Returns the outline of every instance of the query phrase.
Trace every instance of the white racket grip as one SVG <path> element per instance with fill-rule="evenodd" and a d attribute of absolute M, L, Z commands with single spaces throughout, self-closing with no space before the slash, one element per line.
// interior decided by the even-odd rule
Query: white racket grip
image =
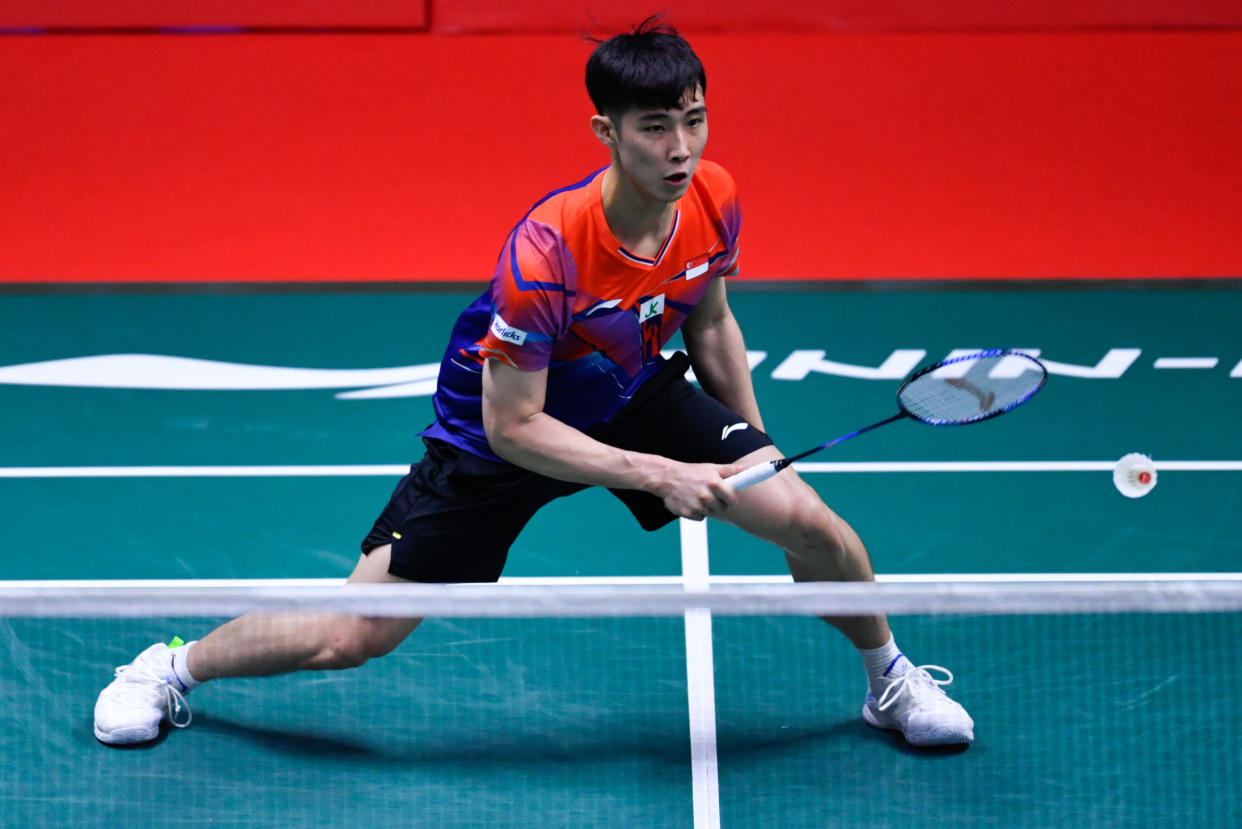
<path fill-rule="evenodd" d="M 725 480 L 735 492 L 740 492 L 772 477 L 778 472 L 776 460 L 754 465 L 725 479 Z"/>

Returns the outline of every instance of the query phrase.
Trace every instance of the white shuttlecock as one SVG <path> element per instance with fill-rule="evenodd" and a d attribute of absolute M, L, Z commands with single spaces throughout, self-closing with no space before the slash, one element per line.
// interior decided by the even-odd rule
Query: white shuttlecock
<path fill-rule="evenodd" d="M 1145 496 L 1155 487 L 1157 480 L 1157 471 L 1151 458 L 1141 453 L 1129 453 L 1121 458 L 1114 467 L 1113 480 L 1118 492 L 1129 498 L 1137 498 Z"/>

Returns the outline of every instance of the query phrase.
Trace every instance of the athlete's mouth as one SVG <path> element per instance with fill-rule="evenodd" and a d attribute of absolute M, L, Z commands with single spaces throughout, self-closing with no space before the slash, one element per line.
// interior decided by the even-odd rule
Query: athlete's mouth
<path fill-rule="evenodd" d="M 688 178 L 688 174 L 684 172 L 680 172 L 665 176 L 665 180 L 671 184 L 675 185 L 679 185 L 685 182 Z"/>

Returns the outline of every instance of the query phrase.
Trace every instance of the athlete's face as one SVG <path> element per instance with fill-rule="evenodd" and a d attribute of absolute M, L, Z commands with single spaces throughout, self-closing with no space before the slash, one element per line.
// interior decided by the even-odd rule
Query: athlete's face
<path fill-rule="evenodd" d="M 697 88 L 692 92 L 688 91 L 676 109 L 633 109 L 625 113 L 614 126 L 615 149 L 620 170 L 634 188 L 647 197 L 656 201 L 670 203 L 680 199 L 688 188 L 708 136 L 707 114 L 702 90 Z"/>

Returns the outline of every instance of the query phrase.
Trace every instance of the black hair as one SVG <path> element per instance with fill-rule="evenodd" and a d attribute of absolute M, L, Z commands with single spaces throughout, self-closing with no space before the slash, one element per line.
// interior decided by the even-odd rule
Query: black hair
<path fill-rule="evenodd" d="M 660 14 L 644 20 L 627 33 L 615 35 L 599 43 L 586 64 L 586 84 L 589 95 L 598 113 L 616 117 L 634 108 L 672 109 L 679 107 L 687 91 L 699 88 L 706 92 L 706 75 L 702 64 L 689 45 L 674 29 L 662 23 Z"/>

